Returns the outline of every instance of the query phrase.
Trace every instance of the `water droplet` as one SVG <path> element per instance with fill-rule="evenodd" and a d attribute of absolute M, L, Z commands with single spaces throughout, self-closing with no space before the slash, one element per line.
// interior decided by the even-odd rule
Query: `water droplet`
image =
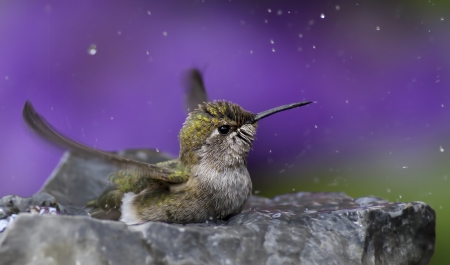
<path fill-rule="evenodd" d="M 91 44 L 88 49 L 88 53 L 91 55 L 95 55 L 97 52 L 97 48 L 95 44 Z"/>
<path fill-rule="evenodd" d="M 444 107 L 444 104 L 441 104 L 441 107 Z"/>
<path fill-rule="evenodd" d="M 273 11 L 269 8 L 268 11 L 270 13 Z"/>
<path fill-rule="evenodd" d="M 303 35 L 301 33 L 298 35 L 300 39 L 301 37 L 302 39 Z"/>
<path fill-rule="evenodd" d="M 270 41 L 271 44 L 274 44 L 274 40 L 272 38 Z"/>
<path fill-rule="evenodd" d="M 443 178 L 445 180 L 449 179 L 448 178 L 447 175 L 444 175 Z"/>
<path fill-rule="evenodd" d="M 315 45 L 312 46 L 314 50 L 316 47 Z"/>
<path fill-rule="evenodd" d="M 269 150 L 269 153 L 272 153 L 272 150 Z"/>
<path fill-rule="evenodd" d="M 389 193 L 392 191 L 388 188 L 387 191 Z"/>
<path fill-rule="evenodd" d="M 402 195 L 399 195 L 400 200 L 402 197 Z"/>
<path fill-rule="evenodd" d="M 254 51 L 250 50 L 250 54 L 253 54 L 253 52 Z"/>
<path fill-rule="evenodd" d="M 169 34 L 165 31 L 161 34 L 163 34 L 163 36 L 167 36 Z"/>
<path fill-rule="evenodd" d="M 348 100 L 344 100 L 346 101 L 344 102 L 348 104 L 350 102 Z"/>
<path fill-rule="evenodd" d="M 268 21 L 266 18 L 264 21 L 267 25 Z"/>
<path fill-rule="evenodd" d="M 323 20 L 325 18 L 325 14 L 323 13 L 322 12 L 320 16 Z"/>
<path fill-rule="evenodd" d="M 110 119 L 113 120 L 114 118 L 113 119 L 112 115 Z"/>
<path fill-rule="evenodd" d="M 336 5 L 335 8 L 336 10 L 340 10 L 340 6 L 338 5 Z"/>
<path fill-rule="evenodd" d="M 9 76 L 5 76 L 4 78 L 5 80 L 9 80 Z"/>
<path fill-rule="evenodd" d="M 406 169 L 408 168 L 408 166 L 404 166 L 401 168 Z"/>
<path fill-rule="evenodd" d="M 283 11 L 282 10 L 278 10 L 277 13 L 277 15 L 282 15 Z"/>
<path fill-rule="evenodd" d="M 382 28 L 379 26 L 377 26 L 376 29 L 378 31 Z"/>
<path fill-rule="evenodd" d="M 440 20 L 443 21 L 444 21 L 444 17 L 441 17 Z"/>
<path fill-rule="evenodd" d="M 117 34 L 120 35 L 123 33 L 120 31 L 118 31 Z"/>
<path fill-rule="evenodd" d="M 255 190 L 254 193 L 255 194 L 259 194 L 261 192 L 259 190 Z"/>
<path fill-rule="evenodd" d="M 149 15 L 151 15 L 151 11 L 148 10 L 147 13 Z"/>
<path fill-rule="evenodd" d="M 272 52 L 275 52 L 275 50 L 276 49 L 272 48 Z"/>
<path fill-rule="evenodd" d="M 444 149 L 441 145 L 439 149 L 441 151 L 439 152 L 444 152 Z"/>
<path fill-rule="evenodd" d="M 315 124 L 315 128 L 318 128 L 317 124 L 316 126 Z"/>
<path fill-rule="evenodd" d="M 155 151 L 159 153 L 160 152 L 158 148 L 154 149 L 157 150 Z"/>

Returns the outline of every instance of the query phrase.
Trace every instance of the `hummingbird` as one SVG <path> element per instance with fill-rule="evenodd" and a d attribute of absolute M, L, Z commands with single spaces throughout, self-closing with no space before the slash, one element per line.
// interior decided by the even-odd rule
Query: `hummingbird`
<path fill-rule="evenodd" d="M 257 113 L 248 112 L 238 105 L 224 100 L 208 101 L 202 76 L 198 70 L 194 69 L 189 74 L 187 106 L 191 109 L 179 133 L 180 150 L 178 158 L 153 165 L 87 146 L 69 139 L 49 125 L 43 117 L 37 113 L 29 101 L 24 104 L 23 115 L 26 123 L 40 135 L 74 152 L 101 157 L 121 165 L 122 169 L 109 175 L 110 184 L 100 196 L 86 204 L 93 218 L 119 220 L 129 225 L 140 224 L 149 221 L 160 221 L 170 223 L 199 223 L 208 220 L 220 220 L 239 213 L 252 192 L 252 182 L 247 167 L 247 156 L 253 145 L 258 124 L 262 119 L 279 112 L 307 105 L 312 102 L 301 102 L 281 106 Z"/>

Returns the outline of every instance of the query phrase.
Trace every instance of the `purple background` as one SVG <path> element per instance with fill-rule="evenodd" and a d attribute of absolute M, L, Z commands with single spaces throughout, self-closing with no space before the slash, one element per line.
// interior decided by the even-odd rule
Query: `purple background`
<path fill-rule="evenodd" d="M 272 116 L 261 122 L 254 148 L 249 157 L 249 168 L 256 189 L 265 195 L 296 190 L 342 191 L 352 196 L 372 194 L 394 200 L 420 200 L 431 204 L 438 214 L 438 244 L 434 262 L 450 258 L 443 250 L 450 242 L 450 233 L 446 224 L 450 223 L 449 161 L 450 141 L 450 99 L 448 95 L 450 80 L 450 7 L 445 1 L 263 1 L 19 1 L 5 0 L 0 3 L 0 195 L 13 194 L 28 196 L 38 191 L 58 162 L 63 150 L 49 144 L 33 134 L 23 123 L 21 113 L 25 101 L 30 100 L 38 111 L 56 128 L 71 138 L 97 148 L 109 150 L 128 148 L 151 147 L 176 155 L 179 149 L 177 134 L 186 116 L 183 103 L 182 75 L 188 68 L 197 67 L 204 73 L 205 83 L 211 99 L 225 99 L 239 104 L 247 110 L 257 112 L 280 105 L 305 100 L 318 101 L 312 105 Z M 88 48 L 96 45 L 96 55 L 89 55 Z"/>

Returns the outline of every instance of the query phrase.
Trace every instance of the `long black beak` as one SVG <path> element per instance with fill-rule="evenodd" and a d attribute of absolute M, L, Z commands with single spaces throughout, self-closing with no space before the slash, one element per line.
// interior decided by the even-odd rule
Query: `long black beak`
<path fill-rule="evenodd" d="M 254 123 L 264 118 L 276 113 L 294 108 L 295 108 L 307 105 L 313 102 L 300 102 L 298 103 L 294 103 L 277 107 L 258 113 L 256 115 L 251 123 Z"/>

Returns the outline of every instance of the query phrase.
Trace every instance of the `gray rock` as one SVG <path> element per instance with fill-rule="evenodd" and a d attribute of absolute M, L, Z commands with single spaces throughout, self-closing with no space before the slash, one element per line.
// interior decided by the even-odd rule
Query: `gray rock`
<path fill-rule="evenodd" d="M 37 193 L 31 197 L 25 198 L 15 195 L 7 195 L 0 199 L 0 219 L 15 213 L 24 212 L 28 211 L 30 207 L 35 206 L 39 206 L 56 207 L 57 203 L 54 197 L 46 193 Z"/>
<path fill-rule="evenodd" d="M 305 192 L 281 195 L 271 199 L 254 196 L 249 199 L 242 213 L 227 220 L 212 220 L 204 223 L 183 225 L 152 222 L 134 226 L 127 226 L 120 222 L 96 220 L 85 216 L 79 216 L 19 214 L 0 237 L 0 265 L 8 264 L 428 264 L 434 251 L 436 218 L 434 210 L 423 202 L 388 202 L 380 198 L 368 197 L 353 199 L 342 193 L 309 193 Z M 74 205 L 76 209 L 100 193 L 107 185 L 107 175 L 120 167 L 105 161 L 85 158 L 67 153 L 43 190 L 51 195 L 39 195 L 33 200 L 42 204 L 58 202 L 58 206 Z M 147 161 L 151 159 L 162 161 L 169 158 L 155 151 L 128 151 L 127 155 Z"/>
<path fill-rule="evenodd" d="M 151 222 L 135 226 L 127 226 L 119 222 L 95 220 L 87 217 L 20 215 L 6 231 L 0 242 L 0 264 L 428 264 L 434 251 L 435 212 L 422 202 L 406 203 L 388 203 L 360 206 L 346 195 L 337 193 L 295 193 L 276 197 L 272 200 L 259 197 L 252 197 L 244 211 L 227 221 L 182 225 Z"/>
<path fill-rule="evenodd" d="M 147 252 L 140 236 L 128 229 L 123 223 L 110 221 L 101 221 L 85 217 L 57 216 L 43 216 L 27 214 L 21 214 L 6 231 L 4 236 L 1 240 L 0 255 L 0 264 L 65 264 L 150 264 L 152 259 Z"/>

